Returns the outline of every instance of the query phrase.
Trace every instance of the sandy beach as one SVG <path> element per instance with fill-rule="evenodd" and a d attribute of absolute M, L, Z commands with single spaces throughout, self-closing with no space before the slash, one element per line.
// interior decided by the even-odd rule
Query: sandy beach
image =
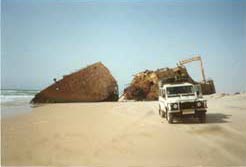
<path fill-rule="evenodd" d="M 206 97 L 208 101 L 207 124 L 201 124 L 196 120 L 186 120 L 183 122 L 172 124 L 168 124 L 166 120 L 159 117 L 158 112 L 158 102 L 118 102 L 96 103 L 82 103 L 50 104 L 34 107 L 32 112 L 1 119 L 2 128 L 1 130 L 2 136 L 1 142 L 2 158 L 2 165 L 70 165 L 93 166 L 190 166 L 194 165 L 211 166 L 231 166 L 235 165 L 246 166 L 246 123 L 246 94 L 240 95 L 221 96 L 217 95 Z"/>

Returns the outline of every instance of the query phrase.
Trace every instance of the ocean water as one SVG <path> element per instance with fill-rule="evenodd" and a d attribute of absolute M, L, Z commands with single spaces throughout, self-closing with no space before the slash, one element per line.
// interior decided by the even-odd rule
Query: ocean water
<path fill-rule="evenodd" d="M 0 94 L 1 100 L 0 102 L 1 106 L 1 118 L 12 116 L 22 113 L 26 112 L 30 112 L 32 110 L 32 106 L 30 103 L 31 99 L 35 96 L 35 94 L 39 92 L 40 91 L 34 90 L 21 90 L 7 89 L 3 89 L 5 90 L 1 90 L 1 96 Z"/>

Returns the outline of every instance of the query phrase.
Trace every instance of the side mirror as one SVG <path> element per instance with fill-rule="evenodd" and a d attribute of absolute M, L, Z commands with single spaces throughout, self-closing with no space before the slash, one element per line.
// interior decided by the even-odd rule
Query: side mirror
<path fill-rule="evenodd" d="M 162 97 L 166 98 L 165 97 L 165 90 L 163 90 L 162 95 Z"/>

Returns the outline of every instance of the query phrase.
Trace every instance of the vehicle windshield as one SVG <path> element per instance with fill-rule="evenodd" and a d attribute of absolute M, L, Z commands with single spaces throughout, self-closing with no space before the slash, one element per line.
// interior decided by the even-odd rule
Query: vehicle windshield
<path fill-rule="evenodd" d="M 177 87 L 167 87 L 167 93 L 168 97 L 174 97 L 178 96 L 182 94 L 183 95 L 189 95 L 187 96 L 191 95 L 190 96 L 194 95 L 194 93 L 193 86 L 179 86 Z"/>

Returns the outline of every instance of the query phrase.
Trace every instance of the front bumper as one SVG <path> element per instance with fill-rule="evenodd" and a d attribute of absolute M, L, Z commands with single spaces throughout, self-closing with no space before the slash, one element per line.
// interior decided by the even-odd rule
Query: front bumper
<path fill-rule="evenodd" d="M 169 113 L 173 113 L 183 115 L 198 114 L 196 113 L 206 112 L 207 111 L 206 108 L 198 108 L 194 109 L 190 109 L 176 110 L 170 110 Z"/>
<path fill-rule="evenodd" d="M 172 103 L 169 107 L 169 112 L 172 113 L 179 113 L 184 115 L 189 114 L 195 114 L 197 112 L 206 112 L 207 105 L 206 102 L 194 101 L 196 102 L 186 102 Z M 173 104 L 177 104 L 179 106 L 176 108 L 172 107 Z M 200 107 L 198 104 L 196 103 L 200 103 Z"/>

